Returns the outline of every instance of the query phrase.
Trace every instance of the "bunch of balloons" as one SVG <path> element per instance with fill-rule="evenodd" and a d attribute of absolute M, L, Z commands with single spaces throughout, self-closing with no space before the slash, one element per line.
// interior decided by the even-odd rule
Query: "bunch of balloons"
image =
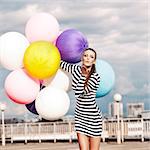
<path fill-rule="evenodd" d="M 67 62 L 72 63 L 76 63 L 80 62 L 82 53 L 88 46 L 88 42 L 85 36 L 79 31 L 75 29 L 68 29 L 62 32 L 59 28 L 59 24 L 56 18 L 50 14 L 46 13 L 38 13 L 31 17 L 27 22 L 25 28 L 25 35 L 17 32 L 7 32 L 0 36 L 0 62 L 3 67 L 11 71 L 7 77 L 5 81 L 5 86 L 4 86 L 6 93 L 11 100 L 19 104 L 24 104 L 31 113 L 38 114 L 43 118 L 49 120 L 53 120 L 58 119 L 66 114 L 69 108 L 70 104 L 69 95 L 68 97 L 67 91 L 70 90 L 70 80 L 68 74 L 59 69 L 60 61 L 61 59 Z M 114 73 L 110 65 L 104 61 L 99 60 L 96 65 L 97 70 L 102 76 L 100 88 L 99 87 L 97 94 L 97 98 L 105 95 L 111 90 L 114 83 Z M 45 85 L 45 89 L 40 85 Z M 110 78 L 111 82 L 107 79 Z"/>

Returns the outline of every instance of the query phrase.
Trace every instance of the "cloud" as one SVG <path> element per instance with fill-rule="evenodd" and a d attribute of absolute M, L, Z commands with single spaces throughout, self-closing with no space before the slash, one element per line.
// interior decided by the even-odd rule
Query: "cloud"
<path fill-rule="evenodd" d="M 116 84 L 116 91 L 119 92 L 119 93 L 124 95 L 134 91 L 135 89 L 135 88 L 132 83 L 131 81 L 130 83 L 130 79 L 129 81 L 127 76 L 122 76 L 118 78 Z"/>
<path fill-rule="evenodd" d="M 18 104 L 9 99 L 6 94 L 4 89 L 3 87 L 0 91 L 0 101 L 1 103 L 5 103 L 6 104 L 6 108 L 5 112 L 6 116 L 24 116 L 24 114 L 28 112 L 26 108 L 25 109 L 25 105 Z"/>
<path fill-rule="evenodd" d="M 24 33 L 25 27 L 25 25 L 27 21 L 31 16 L 41 10 L 39 8 L 38 10 L 38 5 L 36 4 L 32 5 L 28 5 L 22 9 L 19 9 L 11 11 L 5 12 L 5 15 L 2 14 L 4 13 L 0 13 L 0 19 L 2 23 L 1 22 L 0 29 L 1 27 L 0 33 L 2 34 L 6 32 L 13 31 L 17 31 L 23 33 Z"/>
<path fill-rule="evenodd" d="M 145 83 L 141 91 L 143 93 L 149 93 L 150 95 L 150 82 L 146 84 Z"/>
<path fill-rule="evenodd" d="M 4 87 L 4 83 L 6 78 L 10 72 L 10 71 L 3 68 L 0 68 L 0 89 L 1 89 Z"/>

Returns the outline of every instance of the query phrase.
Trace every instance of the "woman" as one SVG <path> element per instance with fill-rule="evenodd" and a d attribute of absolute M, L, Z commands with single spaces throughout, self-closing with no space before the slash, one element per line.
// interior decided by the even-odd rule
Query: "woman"
<path fill-rule="evenodd" d="M 97 88 L 99 87 L 100 77 L 96 72 L 95 65 L 97 54 L 96 56 L 96 51 L 90 48 L 88 48 L 84 50 L 82 58 L 82 65 L 80 66 L 75 64 L 71 64 L 63 61 L 61 61 L 60 68 L 72 74 L 72 89 L 74 90 L 76 99 L 75 116 L 75 129 L 77 134 L 80 150 L 99 150 L 102 130 L 102 115 L 100 110 L 96 103 L 95 99 L 96 95 Z"/>

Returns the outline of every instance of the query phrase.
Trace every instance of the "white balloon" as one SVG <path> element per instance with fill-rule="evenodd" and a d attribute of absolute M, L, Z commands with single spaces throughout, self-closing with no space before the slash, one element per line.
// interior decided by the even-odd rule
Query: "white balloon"
<path fill-rule="evenodd" d="M 69 79 L 69 84 L 68 91 L 71 91 L 72 89 L 72 78 L 71 74 L 67 72 L 62 70 L 68 77 Z"/>
<path fill-rule="evenodd" d="M 68 91 L 69 89 L 70 82 L 69 78 L 65 72 L 60 69 L 58 69 L 57 73 L 55 75 L 48 79 L 44 80 L 43 81 L 43 85 L 48 86 L 53 86 L 57 88 L 64 89 L 62 90 Z"/>
<path fill-rule="evenodd" d="M 4 34 L 0 37 L 0 59 L 1 65 L 5 68 L 9 70 L 15 70 L 23 67 L 23 61 L 24 53 L 26 49 L 29 45 L 29 42 L 25 36 L 17 32 L 8 32 Z"/>
<path fill-rule="evenodd" d="M 56 120 L 60 118 L 66 114 L 68 112 L 70 104 L 70 100 L 68 95 L 64 90 L 60 89 L 50 86 L 48 86 L 40 91 L 35 101 L 35 106 L 38 113 L 41 117 L 47 120 Z"/>

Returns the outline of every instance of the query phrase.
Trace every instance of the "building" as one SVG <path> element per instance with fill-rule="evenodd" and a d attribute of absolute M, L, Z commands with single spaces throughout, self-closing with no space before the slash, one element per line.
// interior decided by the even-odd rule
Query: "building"
<path fill-rule="evenodd" d="M 64 116 L 61 118 L 63 121 L 64 122 L 70 122 L 68 121 L 74 122 L 74 116 L 72 115 L 68 115 Z"/>
<path fill-rule="evenodd" d="M 127 103 L 127 111 L 128 117 L 141 117 L 142 113 L 144 110 L 144 103 Z"/>
<path fill-rule="evenodd" d="M 150 119 L 150 110 L 146 110 L 142 111 L 142 118 L 145 119 Z"/>
<path fill-rule="evenodd" d="M 120 109 L 119 110 L 120 117 L 124 116 L 123 115 L 123 103 L 122 102 L 116 103 L 118 102 L 111 102 L 113 103 L 109 103 L 109 116 L 114 117 L 118 116 L 117 115 L 117 106 L 118 104 Z"/>

